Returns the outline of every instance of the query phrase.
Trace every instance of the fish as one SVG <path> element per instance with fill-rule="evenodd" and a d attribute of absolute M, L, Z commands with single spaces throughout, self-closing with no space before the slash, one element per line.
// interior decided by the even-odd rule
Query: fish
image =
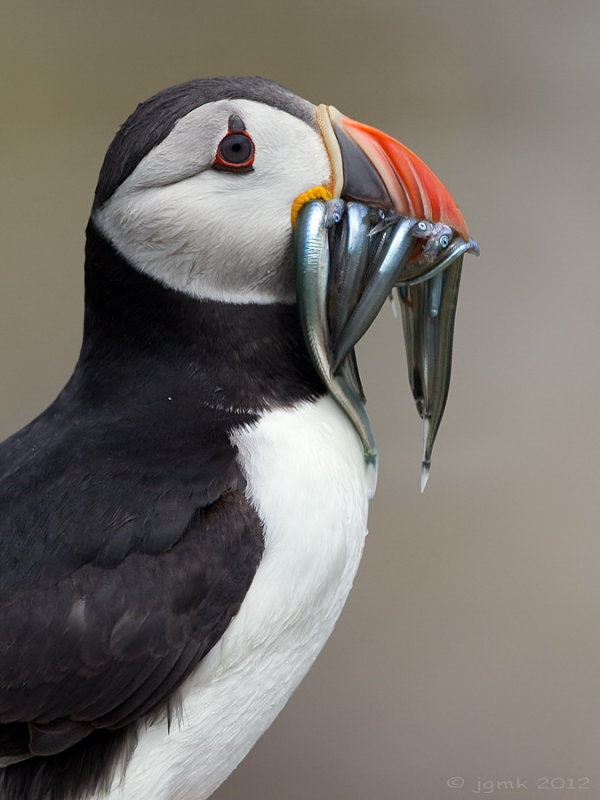
<path fill-rule="evenodd" d="M 362 442 L 366 462 L 376 482 L 377 450 L 366 407 L 366 400 L 357 365 L 355 347 L 370 327 L 388 298 L 395 293 L 401 313 L 409 382 L 417 410 L 423 422 L 423 448 L 421 460 L 421 492 L 425 489 L 430 472 L 433 447 L 445 409 L 450 385 L 454 327 L 463 258 L 466 253 L 479 254 L 479 245 L 444 222 L 410 217 L 391 209 L 387 211 L 358 202 L 335 198 L 310 200 L 299 211 L 294 231 L 294 253 L 299 316 L 306 344 L 313 363 L 325 386 L 353 424 Z"/>

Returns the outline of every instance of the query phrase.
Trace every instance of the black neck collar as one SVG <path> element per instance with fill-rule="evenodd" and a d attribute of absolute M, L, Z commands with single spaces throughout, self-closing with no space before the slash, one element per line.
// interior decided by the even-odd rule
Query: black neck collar
<path fill-rule="evenodd" d="M 277 304 L 231 304 L 194 298 L 165 286 L 129 265 L 90 221 L 87 231 L 85 277 L 85 308 L 84 341 L 75 377 L 80 390 L 93 394 L 95 402 L 111 402 L 112 398 L 138 396 L 145 406 L 153 403 L 153 396 L 177 398 L 187 406 L 230 410 L 233 415 L 291 405 L 301 400 L 317 397 L 325 391 L 306 350 L 295 305 Z"/>

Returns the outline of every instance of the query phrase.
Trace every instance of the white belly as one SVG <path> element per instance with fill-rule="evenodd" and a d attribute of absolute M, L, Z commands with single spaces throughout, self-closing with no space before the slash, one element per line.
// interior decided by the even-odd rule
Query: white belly
<path fill-rule="evenodd" d="M 330 397 L 292 409 L 269 412 L 251 429 L 240 429 L 233 436 L 248 483 L 246 493 L 264 522 L 265 552 L 243 605 L 218 644 L 214 647 L 182 688 L 183 710 L 181 723 L 174 721 L 168 734 L 165 723 L 159 723 L 143 732 L 123 782 L 113 784 L 110 800 L 203 800 L 211 795 L 243 758 L 276 717 L 317 656 L 331 632 L 349 592 L 359 562 L 366 533 L 368 485 L 362 449 L 352 426 Z"/>

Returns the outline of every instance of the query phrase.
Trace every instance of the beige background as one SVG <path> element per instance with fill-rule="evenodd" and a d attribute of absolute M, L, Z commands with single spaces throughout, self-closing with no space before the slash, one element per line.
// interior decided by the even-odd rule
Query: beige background
<path fill-rule="evenodd" d="M 3 1 L 0 40 L 0 85 L 2 90 L 0 320 L 0 433 L 7 436 L 47 406 L 70 373 L 81 341 L 83 232 L 101 159 L 113 132 L 138 101 L 173 82 L 208 74 L 264 74 L 314 101 L 333 103 L 347 114 L 384 129 L 418 151 L 454 192 L 482 249 L 482 257 L 466 261 L 458 315 L 453 384 L 427 493 L 418 493 L 420 425 L 407 385 L 400 326 L 386 309 L 359 350 L 381 456 L 380 484 L 372 509 L 366 554 L 351 598 L 331 642 L 280 718 L 217 796 L 221 800 L 397 800 L 455 800 L 485 793 L 497 797 L 559 798 L 600 797 L 600 568 L 598 428 L 600 266 L 598 262 L 600 6 L 596 0 L 350 0 L 163 2 Z M 536 778 L 581 778 L 578 789 L 543 788 Z M 515 780 L 515 791 L 477 781 Z M 447 779 L 463 776 L 463 788 L 447 787 Z"/>

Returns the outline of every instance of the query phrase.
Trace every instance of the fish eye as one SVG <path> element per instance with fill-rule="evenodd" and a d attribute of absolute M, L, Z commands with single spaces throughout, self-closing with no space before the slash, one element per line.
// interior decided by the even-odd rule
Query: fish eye
<path fill-rule="evenodd" d="M 235 132 L 226 135 L 219 144 L 213 165 L 213 168 L 235 171 L 249 171 L 252 167 L 255 150 L 253 141 L 247 133 Z"/>
<path fill-rule="evenodd" d="M 439 243 L 440 247 L 445 248 L 447 247 L 449 243 L 449 239 L 448 235 L 443 234 L 439 239 Z"/>

